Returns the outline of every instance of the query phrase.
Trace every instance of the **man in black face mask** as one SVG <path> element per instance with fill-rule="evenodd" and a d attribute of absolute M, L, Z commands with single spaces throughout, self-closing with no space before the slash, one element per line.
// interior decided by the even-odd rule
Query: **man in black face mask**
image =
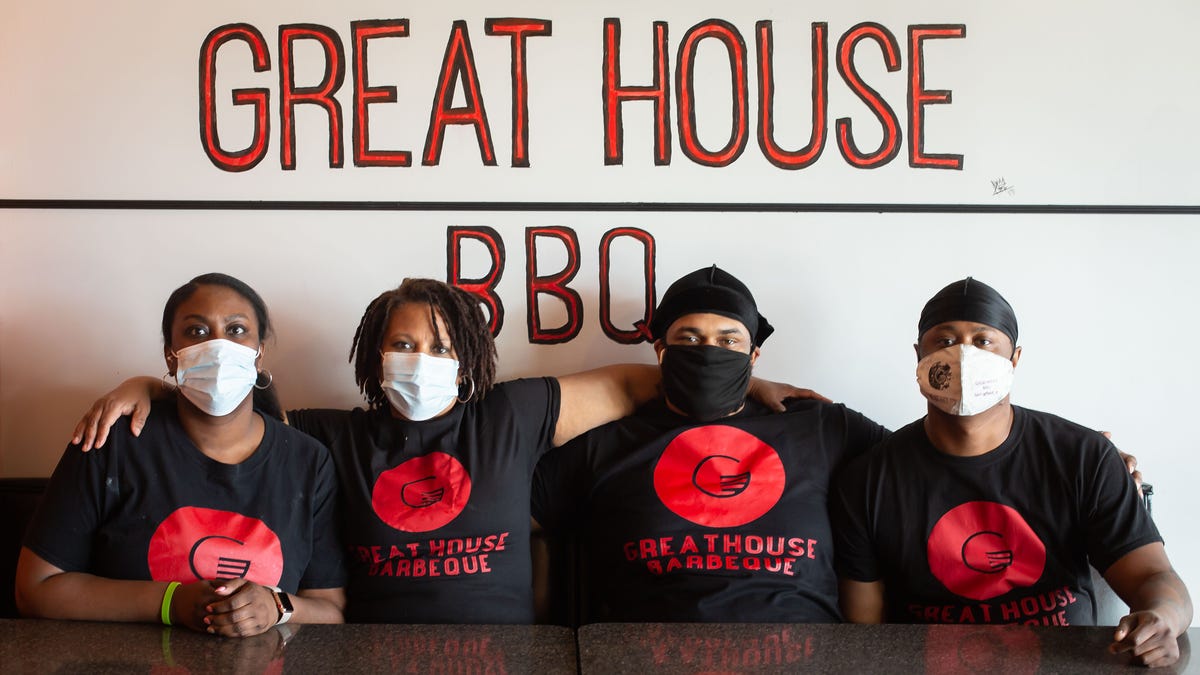
<path fill-rule="evenodd" d="M 839 620 L 831 535 L 826 506 L 830 475 L 845 459 L 863 452 L 887 435 L 885 429 L 846 407 L 816 400 L 789 401 L 786 411 L 776 414 L 746 396 L 752 366 L 773 328 L 760 313 L 749 289 L 730 274 L 714 266 L 683 276 L 666 291 L 649 327 L 662 371 L 664 398 L 619 421 L 600 428 L 547 455 L 538 466 L 533 493 L 533 513 L 552 535 L 570 533 L 578 537 L 587 567 L 580 619 L 584 622 L 619 621 L 827 622 Z"/>
<path fill-rule="evenodd" d="M 653 316 L 650 327 L 663 378 L 663 388 L 668 408 L 697 421 L 707 422 L 737 413 L 743 407 L 753 365 L 757 358 L 762 344 L 775 330 L 758 311 L 749 290 L 737 279 L 715 266 L 695 271 L 671 285 Z"/>

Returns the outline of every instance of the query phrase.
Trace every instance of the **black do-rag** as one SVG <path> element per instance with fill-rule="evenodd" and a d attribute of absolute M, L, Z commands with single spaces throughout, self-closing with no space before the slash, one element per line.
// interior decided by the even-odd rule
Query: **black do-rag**
<path fill-rule="evenodd" d="M 749 290 L 740 280 L 714 265 L 691 272 L 677 280 L 667 289 L 654 312 L 649 327 L 653 340 L 661 340 L 672 323 L 681 316 L 693 313 L 713 313 L 738 320 L 745 325 L 756 346 L 760 346 L 775 330 L 758 311 L 756 303 Z"/>
<path fill-rule="evenodd" d="M 1018 327 L 1014 311 L 1010 305 L 995 289 L 980 281 L 968 277 L 945 286 L 927 302 L 921 314 L 918 329 L 918 339 L 931 328 L 942 323 L 952 321 L 969 321 L 988 325 L 1006 334 L 1017 347 Z"/>

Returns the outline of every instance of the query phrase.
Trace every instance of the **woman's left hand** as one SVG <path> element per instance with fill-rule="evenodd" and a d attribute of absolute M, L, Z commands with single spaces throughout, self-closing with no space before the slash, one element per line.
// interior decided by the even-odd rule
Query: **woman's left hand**
<path fill-rule="evenodd" d="M 211 581 L 216 593 L 221 599 L 211 603 L 208 608 L 209 613 L 205 620 L 208 625 L 208 632 L 228 637 L 243 637 L 261 634 L 276 624 L 279 618 L 279 611 L 271 589 L 240 578 L 227 580 Z"/>

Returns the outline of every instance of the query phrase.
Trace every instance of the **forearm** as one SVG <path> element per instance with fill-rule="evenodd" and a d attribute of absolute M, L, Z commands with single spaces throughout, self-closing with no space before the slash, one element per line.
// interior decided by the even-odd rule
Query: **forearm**
<path fill-rule="evenodd" d="M 865 624 L 876 624 L 883 623 L 885 619 L 885 608 L 883 588 L 882 582 L 861 582 L 848 579 L 843 577 L 839 581 L 839 604 L 844 618 L 847 622 Z"/>
<path fill-rule="evenodd" d="M 115 389 L 106 396 L 114 397 L 119 396 L 131 399 L 135 399 L 143 396 L 151 400 L 161 400 L 167 397 L 175 388 L 174 384 L 166 379 L 149 376 L 134 376 L 125 380 Z"/>
<path fill-rule="evenodd" d="M 560 401 L 559 413 L 552 445 L 561 445 L 578 435 L 598 426 L 629 415 L 639 406 L 657 397 L 661 380 L 658 366 L 628 364 L 619 364 L 565 376 L 559 377 Z"/>
<path fill-rule="evenodd" d="M 298 623 L 321 624 L 331 624 L 344 623 L 345 594 L 343 588 L 335 589 L 306 589 L 292 597 L 294 612 L 291 621 Z"/>
<path fill-rule="evenodd" d="M 1193 606 L 1187 588 L 1174 570 L 1166 570 L 1154 574 L 1146 578 L 1136 589 L 1129 601 L 1131 611 L 1155 611 L 1166 619 L 1173 636 L 1177 637 L 1186 631 L 1191 623 L 1193 615 Z"/>
<path fill-rule="evenodd" d="M 17 605 L 22 615 L 36 618 L 105 621 L 144 622 L 159 622 L 163 596 L 168 586 L 167 582 L 121 580 L 111 579 L 75 572 L 63 572 L 32 583 L 18 583 L 16 597 Z"/>

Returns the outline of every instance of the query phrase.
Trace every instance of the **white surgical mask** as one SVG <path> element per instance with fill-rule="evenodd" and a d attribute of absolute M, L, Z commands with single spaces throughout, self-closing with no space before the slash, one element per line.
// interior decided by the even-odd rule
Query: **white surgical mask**
<path fill-rule="evenodd" d="M 213 339 L 193 345 L 172 353 L 177 359 L 175 379 L 182 394 L 200 409 L 210 415 L 219 417 L 231 413 L 249 394 L 258 377 L 256 362 L 260 351 L 223 339 Z"/>
<path fill-rule="evenodd" d="M 421 353 L 383 352 L 382 357 L 382 370 L 381 385 L 392 406 L 407 419 L 417 421 L 427 420 L 436 416 L 452 404 L 459 397 L 457 382 L 459 363 L 453 359 L 436 357 Z"/>
<path fill-rule="evenodd" d="M 1003 400 L 1011 391 L 1014 369 L 1011 361 L 995 353 L 969 345 L 954 345 L 928 355 L 919 361 L 916 373 L 921 392 L 936 407 L 952 415 L 971 416 L 984 412 Z"/>

